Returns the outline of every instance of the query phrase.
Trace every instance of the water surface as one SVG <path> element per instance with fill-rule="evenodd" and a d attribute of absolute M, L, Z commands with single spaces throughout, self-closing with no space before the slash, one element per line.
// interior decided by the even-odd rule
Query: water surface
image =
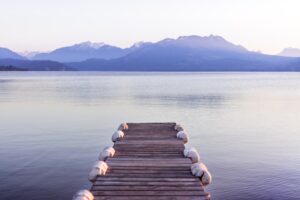
<path fill-rule="evenodd" d="M 175 121 L 183 124 L 189 133 L 191 139 L 188 145 L 196 147 L 200 151 L 201 157 L 213 175 L 213 182 L 207 189 L 212 195 L 213 199 L 300 199 L 300 73 L 120 73 L 54 72 L 1 72 L 0 80 L 0 199 L 29 199 L 33 200 L 68 199 L 79 189 L 91 187 L 86 177 L 102 148 L 111 144 L 110 139 L 112 133 L 120 122 L 168 122 Z"/>

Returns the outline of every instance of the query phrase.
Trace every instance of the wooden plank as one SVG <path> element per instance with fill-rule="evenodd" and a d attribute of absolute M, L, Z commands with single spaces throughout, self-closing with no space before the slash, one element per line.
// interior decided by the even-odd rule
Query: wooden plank
<path fill-rule="evenodd" d="M 124 133 L 127 134 L 121 139 L 123 140 L 127 140 L 142 139 L 144 138 L 148 140 L 150 139 L 153 140 L 178 140 L 178 138 L 177 138 L 175 133 L 170 135 L 166 135 L 158 134 L 147 135 L 143 133 L 139 134 L 128 133 Z"/>
<path fill-rule="evenodd" d="M 129 178 L 134 176 L 136 178 L 190 178 L 194 177 L 191 173 L 189 174 L 180 173 L 176 174 L 172 173 L 166 173 L 160 172 L 162 173 L 144 173 L 146 174 L 138 173 L 122 173 L 124 174 L 118 173 L 109 173 L 104 176 L 107 177 L 116 177 Z"/>
<path fill-rule="evenodd" d="M 113 146 L 115 150 L 119 151 L 126 150 L 135 151 L 133 150 L 144 151 L 151 151 L 168 152 L 173 152 L 173 151 L 177 152 L 181 152 L 185 149 L 184 148 L 183 146 L 173 145 L 157 145 L 157 147 L 156 147 L 153 145 L 122 145 L 116 144 Z"/>
<path fill-rule="evenodd" d="M 131 147 L 128 145 L 114 145 L 113 148 L 117 151 L 128 151 L 135 152 L 133 151 L 144 152 L 161 152 L 170 153 L 175 152 L 180 154 L 181 153 L 184 151 L 184 147 L 181 147 L 165 146 L 155 148 L 150 146 L 145 146 L 145 147 L 133 145 Z"/>
<path fill-rule="evenodd" d="M 126 138 L 128 136 L 134 136 L 134 137 L 138 136 L 142 136 L 147 138 L 148 137 L 157 136 L 157 138 L 162 137 L 168 137 L 172 139 L 175 139 L 177 134 L 177 132 L 171 132 L 166 130 L 164 131 L 160 131 L 162 132 L 154 131 L 140 130 L 138 131 L 124 132 L 125 134 L 124 138 Z"/>
<path fill-rule="evenodd" d="M 126 177 L 110 177 L 103 175 L 105 176 L 98 176 L 96 179 L 96 181 L 126 181 L 131 182 L 129 181 L 148 182 L 160 182 L 158 181 L 165 182 L 199 182 L 199 178 L 195 177 L 191 178 L 156 178 L 146 178 Z"/>
<path fill-rule="evenodd" d="M 184 145 L 181 140 L 173 141 L 153 141 L 147 140 L 149 141 L 144 140 L 146 141 L 141 140 L 137 141 L 129 141 L 131 142 L 125 140 L 122 140 L 118 141 L 113 145 L 118 146 L 126 146 L 130 147 L 134 146 L 141 147 L 139 146 L 146 147 L 151 147 L 151 146 L 156 148 L 163 147 L 171 145 L 173 147 L 184 147 Z M 179 143 L 180 141 L 181 143 L 181 144 Z"/>
<path fill-rule="evenodd" d="M 173 158 L 183 158 L 183 155 L 177 154 L 171 154 L 163 155 L 156 153 L 157 154 L 153 153 L 152 154 L 138 153 L 125 153 L 123 154 L 119 154 L 116 156 L 114 157 L 119 158 L 145 158 L 143 159 L 150 158 L 158 158 L 162 159 Z"/>
<path fill-rule="evenodd" d="M 136 156 L 141 157 L 145 156 L 143 157 L 161 158 L 169 158 L 167 157 L 174 158 L 184 158 L 183 153 L 178 152 L 161 154 L 157 153 L 143 152 L 128 152 L 130 151 L 124 152 L 119 152 L 117 151 L 114 156 L 115 158 L 120 157 L 126 157 L 126 156 L 130 158 Z"/>
<path fill-rule="evenodd" d="M 129 186 L 133 185 L 138 186 L 179 186 L 198 186 L 200 189 L 202 185 L 200 181 L 196 182 L 172 182 L 154 181 L 132 181 L 128 182 L 122 181 L 102 181 L 104 180 L 98 181 L 96 180 L 93 184 L 93 186 L 98 186 L 111 185 L 125 185 Z"/>
<path fill-rule="evenodd" d="M 115 165 L 121 166 L 125 166 L 123 167 L 130 166 L 175 166 L 173 165 L 179 166 L 190 167 L 191 164 L 190 161 L 186 162 L 171 161 L 169 162 L 168 163 L 163 160 L 159 161 L 154 161 L 156 162 L 150 161 L 142 161 L 144 162 L 135 161 L 129 162 L 131 161 L 120 161 L 116 160 L 112 161 L 109 160 L 105 162 L 109 165 L 107 166 L 117 166 Z"/>
<path fill-rule="evenodd" d="M 167 150 L 172 152 L 174 150 L 184 150 L 184 146 L 179 145 L 175 144 L 162 144 L 158 145 L 152 144 L 114 144 L 114 148 L 133 149 L 141 149 L 145 150 L 152 149 L 161 151 L 165 151 L 167 148 Z"/>
<path fill-rule="evenodd" d="M 115 147 L 114 145 L 114 149 L 117 151 L 131 152 L 133 151 L 141 153 L 169 153 L 176 152 L 180 154 L 181 153 L 182 153 L 184 149 L 183 148 L 169 149 L 157 149 L 151 148 L 153 149 L 147 148 L 132 148 Z"/>
<path fill-rule="evenodd" d="M 176 123 L 171 122 L 169 123 L 127 123 L 127 124 L 129 128 L 129 130 L 144 129 L 152 130 L 155 129 L 161 130 L 168 129 L 173 130 L 173 126 L 174 127 Z"/>
<path fill-rule="evenodd" d="M 113 158 L 115 159 L 108 158 L 107 161 L 107 163 L 120 163 L 118 162 L 125 163 L 137 164 L 144 163 L 151 163 L 155 164 L 164 163 L 162 164 L 166 163 L 171 164 L 169 163 L 187 164 L 190 166 L 192 164 L 190 159 L 179 158 L 170 159 L 172 158 L 167 158 L 163 159 L 159 158 L 153 159 L 155 158 L 132 158 L 132 160 L 131 160 L 127 158 Z"/>
<path fill-rule="evenodd" d="M 144 167 L 150 166 L 154 166 L 161 167 L 159 166 L 165 167 L 172 166 L 176 165 L 176 167 L 182 167 L 180 166 L 186 167 L 190 169 L 191 163 L 190 161 L 181 162 L 174 160 L 176 161 L 171 161 L 171 159 L 168 163 L 163 160 L 157 161 L 148 161 L 144 160 L 143 162 L 135 161 L 129 162 L 131 161 L 121 161 L 117 160 L 111 161 L 112 160 L 107 160 L 106 163 L 107 163 L 109 167 L 118 166 L 125 166 L 123 167 L 130 166 L 128 167 L 134 166 L 138 167 L 139 166 L 146 166 Z"/>
<path fill-rule="evenodd" d="M 122 151 L 118 151 L 118 149 L 115 154 L 115 156 L 118 155 L 127 154 L 131 153 L 132 154 L 156 154 L 159 152 L 155 153 L 157 152 L 141 151 L 137 152 L 133 150 Z M 182 155 L 183 157 L 183 152 L 181 151 L 171 151 L 169 152 L 163 152 L 165 153 L 160 155 L 162 156 L 167 155 L 172 155 L 176 154 L 177 155 Z"/>
<path fill-rule="evenodd" d="M 148 158 L 134 158 L 128 157 L 126 158 L 112 157 L 107 159 L 110 161 L 123 161 L 127 162 L 131 161 L 140 162 L 148 162 L 146 161 L 155 162 L 181 162 L 191 164 L 191 162 L 189 158 L 180 157 L 170 158 L 152 158 L 154 157 Z"/>
<path fill-rule="evenodd" d="M 122 145 L 120 144 L 129 145 L 149 145 L 147 144 L 154 145 L 161 145 L 159 144 L 166 145 L 183 146 L 182 141 L 178 139 L 160 140 L 142 140 L 143 139 L 138 140 L 134 140 L 126 138 L 126 140 L 124 137 L 124 140 L 117 141 L 115 144 Z"/>
<path fill-rule="evenodd" d="M 130 196 L 130 198 L 129 198 L 125 196 L 96 196 L 94 200 L 207 200 L 211 199 L 207 196 Z"/>
<path fill-rule="evenodd" d="M 140 170 L 120 169 L 108 169 L 107 173 L 120 174 L 125 174 L 123 173 L 132 174 L 154 174 L 158 173 L 171 174 L 191 174 L 191 171 L 188 169 L 184 171 L 183 170 L 179 171 L 174 170 L 170 171 L 162 170 L 158 169 L 154 170 Z"/>
<path fill-rule="evenodd" d="M 111 169 L 118 169 L 122 170 L 126 169 L 131 170 L 141 170 L 145 171 L 150 170 L 158 170 L 156 169 L 167 171 L 185 171 L 190 170 L 190 167 L 186 167 L 170 166 L 125 166 L 127 167 L 121 166 L 111 166 Z"/>
<path fill-rule="evenodd" d="M 166 156 L 171 155 L 183 157 L 183 152 L 178 151 L 174 152 L 164 152 L 163 154 L 159 154 L 159 152 L 155 152 L 141 151 L 138 152 L 129 150 L 127 151 L 116 151 L 114 158 L 115 157 L 119 155 L 124 155 L 128 154 L 133 155 L 145 155 L 162 156 Z"/>
<path fill-rule="evenodd" d="M 94 191 L 108 191 L 106 190 L 113 191 L 117 190 L 120 191 L 143 191 L 147 190 L 154 191 L 199 191 L 199 190 L 203 191 L 203 187 L 202 189 L 199 184 L 199 186 L 178 186 L 180 185 L 166 186 L 156 185 L 150 186 L 132 185 L 112 185 L 106 186 L 108 185 L 101 185 L 103 186 L 95 185 L 97 186 L 93 186 L 91 190 Z"/>
<path fill-rule="evenodd" d="M 175 191 L 169 192 L 171 191 L 164 191 L 156 190 L 154 191 L 149 190 L 145 191 L 92 191 L 93 195 L 96 196 L 205 196 L 208 194 L 202 190 L 196 190 L 198 191 L 193 190 L 186 192 L 188 191 Z"/>

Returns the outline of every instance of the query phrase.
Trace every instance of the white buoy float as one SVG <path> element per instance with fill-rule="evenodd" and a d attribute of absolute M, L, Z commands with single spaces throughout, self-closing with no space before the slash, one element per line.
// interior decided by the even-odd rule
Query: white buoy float
<path fill-rule="evenodd" d="M 193 175 L 199 177 L 200 179 L 200 180 L 204 186 L 210 184 L 212 181 L 212 177 L 210 173 L 204 163 L 193 163 L 191 167 L 191 171 Z"/>
<path fill-rule="evenodd" d="M 92 193 L 88 190 L 80 190 L 73 196 L 72 200 L 94 200 L 94 197 Z"/>
<path fill-rule="evenodd" d="M 175 130 L 178 131 L 183 131 L 184 130 L 182 126 L 180 124 L 176 124 L 174 127 Z"/>
<path fill-rule="evenodd" d="M 115 149 L 112 147 L 105 147 L 101 153 L 100 153 L 99 157 L 98 157 L 100 161 L 104 161 L 109 157 L 113 157 L 115 153 Z"/>
<path fill-rule="evenodd" d="M 124 132 L 119 130 L 117 131 L 115 131 L 112 136 L 112 142 L 116 142 L 119 138 L 123 138 L 124 136 Z"/>
<path fill-rule="evenodd" d="M 184 151 L 184 156 L 190 158 L 193 164 L 194 163 L 200 162 L 200 156 L 198 152 L 195 148 L 185 148 Z"/>
<path fill-rule="evenodd" d="M 95 163 L 92 169 L 89 174 L 89 179 L 91 182 L 95 181 L 98 175 L 105 175 L 108 168 L 108 166 L 106 162 L 103 161 L 99 161 Z"/>
<path fill-rule="evenodd" d="M 188 141 L 188 134 L 184 131 L 179 131 L 177 134 L 177 138 L 182 139 L 184 143 L 187 143 Z"/>
<path fill-rule="evenodd" d="M 123 131 L 124 130 L 128 130 L 129 127 L 128 127 L 127 123 L 123 123 L 121 124 L 120 124 L 117 130 Z"/>

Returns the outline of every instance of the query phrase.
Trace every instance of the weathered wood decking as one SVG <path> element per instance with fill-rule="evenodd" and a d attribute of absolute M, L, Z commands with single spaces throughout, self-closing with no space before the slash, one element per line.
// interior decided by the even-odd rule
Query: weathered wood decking
<path fill-rule="evenodd" d="M 113 147 L 116 151 L 114 157 L 107 158 L 106 162 L 109 167 L 106 175 L 98 176 L 96 180 L 91 187 L 91 191 L 95 198 L 95 200 L 112 199 L 122 200 L 129 199 L 133 200 L 138 199 L 148 200 L 151 199 L 175 199 L 185 200 L 192 199 L 209 199 L 210 195 L 205 191 L 199 179 L 191 174 L 191 162 L 189 158 L 185 158 L 183 154 L 184 146 L 183 141 L 176 138 L 176 132 L 174 128 L 175 123 L 128 123 L 129 129 L 124 131 L 125 137 L 114 143 Z"/>

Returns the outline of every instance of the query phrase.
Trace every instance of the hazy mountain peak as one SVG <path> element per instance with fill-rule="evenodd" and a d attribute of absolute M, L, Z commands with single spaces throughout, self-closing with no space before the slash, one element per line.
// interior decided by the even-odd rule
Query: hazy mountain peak
<path fill-rule="evenodd" d="M 130 49 L 135 50 L 139 48 L 144 47 L 144 46 L 154 44 L 150 42 L 146 42 L 140 41 L 141 42 L 137 42 L 133 44 L 130 48 Z"/>
<path fill-rule="evenodd" d="M 214 35 L 210 34 L 212 35 L 206 36 L 193 35 L 185 36 L 180 36 L 176 39 L 179 40 L 211 40 L 226 41 L 223 37 L 216 35 Z"/>
<path fill-rule="evenodd" d="M 96 49 L 101 48 L 101 47 L 106 45 L 106 44 L 102 42 L 98 43 L 96 43 L 89 41 L 85 41 L 87 42 L 83 42 L 78 44 L 73 45 L 73 47 L 82 48 L 91 48 Z"/>
<path fill-rule="evenodd" d="M 166 38 L 162 40 L 157 43 L 165 43 L 175 41 L 175 39 L 171 38 Z"/>
<path fill-rule="evenodd" d="M 141 47 L 144 43 L 145 45 L 145 42 L 141 41 L 137 42 L 132 45 L 132 47 L 137 48 Z"/>
<path fill-rule="evenodd" d="M 17 53 L 14 52 L 7 48 L 4 48 L 0 47 L 0 57 L 1 59 L 5 58 L 16 59 L 25 59 L 25 58 Z"/>
<path fill-rule="evenodd" d="M 181 36 L 176 39 L 165 39 L 159 42 L 159 44 L 164 45 L 180 46 L 183 47 L 199 49 L 223 50 L 236 51 L 243 52 L 247 51 L 244 47 L 231 43 L 223 38 L 223 37 L 215 35 L 203 36 L 194 35 L 190 35 L 188 36 Z"/>
<path fill-rule="evenodd" d="M 300 49 L 291 47 L 287 47 L 289 48 L 284 48 L 278 55 L 282 56 L 291 57 L 300 57 Z"/>
<path fill-rule="evenodd" d="M 42 52 L 34 51 L 24 51 L 22 52 L 18 52 L 18 54 L 25 57 L 30 59 L 36 55 L 41 53 Z"/>

